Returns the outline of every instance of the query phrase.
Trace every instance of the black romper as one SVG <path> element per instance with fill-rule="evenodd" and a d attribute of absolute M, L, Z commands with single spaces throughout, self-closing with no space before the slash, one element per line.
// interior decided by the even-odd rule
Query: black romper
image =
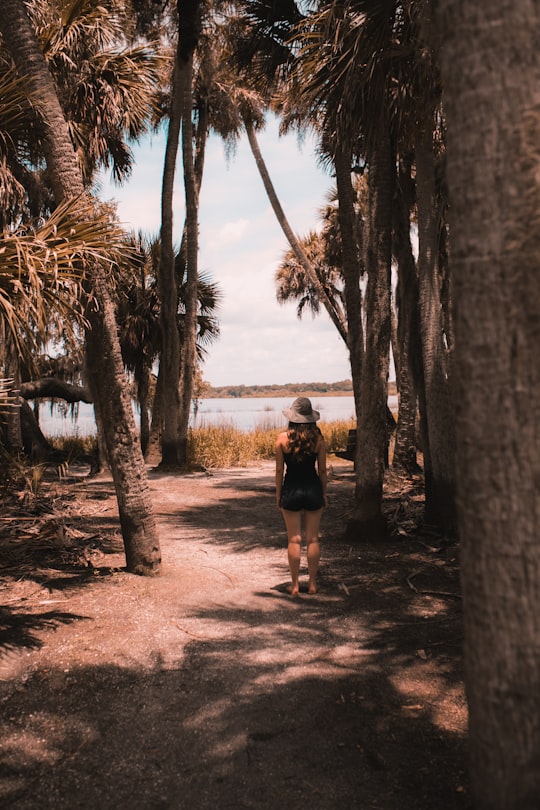
<path fill-rule="evenodd" d="M 298 511 L 302 510 L 313 511 L 321 509 L 324 503 L 322 484 L 315 468 L 317 454 L 311 453 L 300 461 L 296 461 L 291 453 L 284 454 L 286 470 L 281 493 L 280 506 L 289 511 Z"/>

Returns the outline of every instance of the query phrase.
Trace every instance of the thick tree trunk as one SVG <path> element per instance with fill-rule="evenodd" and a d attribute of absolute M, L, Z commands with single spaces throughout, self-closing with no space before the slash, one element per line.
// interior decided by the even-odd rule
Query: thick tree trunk
<path fill-rule="evenodd" d="M 152 574 L 160 572 L 160 551 L 146 478 L 146 473 L 138 436 L 135 427 L 130 397 L 127 389 L 116 330 L 114 308 L 110 300 L 100 288 L 105 282 L 99 277 L 94 280 L 95 295 L 101 303 L 100 309 L 88 311 L 93 326 L 86 342 L 86 370 L 90 387 L 99 406 L 98 413 L 109 463 L 115 474 L 115 485 L 123 537 L 130 539 L 125 544 L 126 561 L 128 570 L 138 574 Z M 94 340 L 95 333 L 101 333 L 101 340 Z M 104 373 L 104 366 L 110 367 L 108 373 Z"/>
<path fill-rule="evenodd" d="M 451 251 L 454 282 L 457 479 L 465 624 L 466 685 L 470 711 L 470 750 L 474 805 L 477 810 L 534 810 L 540 806 L 540 546 L 538 542 L 540 462 L 540 286 L 537 279 L 540 262 L 540 61 L 538 43 L 540 12 L 537 1 L 494 0 L 481 6 L 471 0 L 440 0 L 438 8 L 448 133 L 448 175 L 451 209 Z"/>
<path fill-rule="evenodd" d="M 113 307 L 101 267 L 93 265 L 91 269 L 96 308 L 90 308 L 89 315 L 92 324 L 86 343 L 91 359 L 91 377 L 89 383 L 98 400 L 100 415 L 117 497 L 128 570 L 142 574 L 154 574 L 159 572 L 160 564 L 159 540 L 152 512 L 143 459 L 138 442 L 134 440 L 136 430 L 124 374 Z M 21 0 L 4 0 L 0 17 L 0 30 L 13 58 L 20 75 L 25 75 L 29 86 L 33 92 L 33 103 L 45 125 L 48 166 L 57 203 L 84 193 L 82 176 L 52 79 Z"/>

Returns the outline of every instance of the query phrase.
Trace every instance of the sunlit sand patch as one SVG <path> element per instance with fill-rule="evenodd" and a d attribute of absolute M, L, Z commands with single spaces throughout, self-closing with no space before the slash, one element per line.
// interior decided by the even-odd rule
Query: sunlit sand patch
<path fill-rule="evenodd" d="M 441 729 L 454 733 L 465 734 L 467 729 L 467 711 L 463 685 L 459 683 L 453 684 L 443 677 L 438 677 L 432 671 L 427 679 L 425 672 L 425 665 L 421 665 L 412 669 L 409 675 L 394 677 L 390 679 L 397 692 L 403 696 L 402 710 L 429 714 L 430 719 Z"/>

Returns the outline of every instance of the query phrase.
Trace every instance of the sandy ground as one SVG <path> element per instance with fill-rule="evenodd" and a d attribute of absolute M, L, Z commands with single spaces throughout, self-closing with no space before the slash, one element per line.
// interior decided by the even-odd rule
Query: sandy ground
<path fill-rule="evenodd" d="M 461 671 L 461 608 L 456 547 L 417 529 L 422 499 L 417 486 L 389 478 L 385 502 L 393 534 L 385 543 L 352 545 L 343 538 L 354 485 L 350 463 L 333 463 L 328 508 L 323 519 L 320 593 L 288 597 L 285 531 L 274 499 L 272 463 L 179 476 L 148 471 L 162 545 L 163 575 L 152 580 L 126 574 L 111 480 L 76 476 L 50 483 L 41 500 L 21 511 L 17 522 L 7 510 L 0 522 L 0 806 L 19 808 L 189 808 L 196 810 L 266 808 L 333 810 L 338 807 L 443 810 L 469 807 L 466 767 L 466 710 Z"/>

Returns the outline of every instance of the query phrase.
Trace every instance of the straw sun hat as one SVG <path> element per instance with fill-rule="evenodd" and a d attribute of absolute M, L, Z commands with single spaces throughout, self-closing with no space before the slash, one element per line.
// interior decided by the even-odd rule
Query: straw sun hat
<path fill-rule="evenodd" d="M 298 424 L 303 423 L 312 423 L 317 422 L 320 418 L 320 413 L 312 408 L 311 401 L 305 397 L 299 397 L 292 403 L 291 407 L 282 411 L 283 415 L 287 418 L 289 422 Z"/>

